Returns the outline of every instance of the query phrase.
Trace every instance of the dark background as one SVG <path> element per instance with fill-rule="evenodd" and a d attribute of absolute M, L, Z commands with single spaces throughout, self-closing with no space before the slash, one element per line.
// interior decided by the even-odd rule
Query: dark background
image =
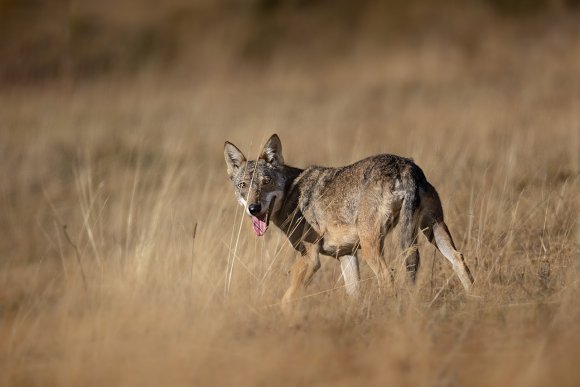
<path fill-rule="evenodd" d="M 0 0 L 0 80 L 6 83 L 24 83 L 61 79 L 87 80 L 105 76 L 130 76 L 144 71 L 186 75 L 193 79 L 206 76 L 210 71 L 239 76 L 248 71 L 262 71 L 266 68 L 283 65 L 306 72 L 349 57 L 379 53 L 399 47 L 421 46 L 436 41 L 451 44 L 476 59 L 488 40 L 499 34 L 503 40 L 518 37 L 520 45 L 533 45 L 535 40 L 555 29 L 563 35 L 576 34 L 580 5 L 579 0 L 510 0 L 426 1 L 366 0 L 358 1 L 336 0 L 167 0 L 84 1 Z"/>

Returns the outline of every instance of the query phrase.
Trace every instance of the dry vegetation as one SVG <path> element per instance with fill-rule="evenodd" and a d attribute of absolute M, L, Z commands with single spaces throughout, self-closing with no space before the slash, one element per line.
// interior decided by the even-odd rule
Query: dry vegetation
<path fill-rule="evenodd" d="M 132 77 L 103 77 L 87 81 L 58 78 L 41 84 L 12 85 L 1 90 L 0 112 L 0 385 L 7 386 L 313 385 L 478 386 L 580 386 L 580 267 L 579 263 L 580 29 L 567 16 L 546 22 L 530 21 L 517 28 L 485 15 L 458 22 L 448 33 L 430 33 L 398 44 L 360 41 L 339 60 L 291 61 L 280 53 L 258 69 L 218 70 L 189 77 L 179 67 L 171 74 L 149 70 Z M 310 164 L 340 165 L 380 152 L 412 156 L 441 194 L 449 225 L 476 278 L 474 294 L 466 297 L 446 261 L 422 240 L 422 266 L 416 293 L 405 284 L 398 247 L 389 238 L 386 255 L 398 285 L 379 295 L 369 269 L 363 266 L 364 292 L 358 303 L 350 302 L 341 286 L 339 264 L 328 258 L 292 318 L 284 317 L 277 304 L 285 289 L 294 252 L 274 227 L 262 239 L 254 236 L 233 197 L 222 158 L 223 140 L 231 140 L 253 157 L 274 130 L 283 138 L 286 161 L 300 167 Z M 228 269 L 232 271 L 231 291 L 224 294 Z M 466 35 L 461 32 L 472 24 L 483 30 Z"/>

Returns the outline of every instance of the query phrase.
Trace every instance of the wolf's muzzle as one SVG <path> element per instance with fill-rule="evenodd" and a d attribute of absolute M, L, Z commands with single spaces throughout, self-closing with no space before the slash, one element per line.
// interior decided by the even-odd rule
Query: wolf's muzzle
<path fill-rule="evenodd" d="M 250 204 L 248 207 L 248 211 L 249 211 L 251 215 L 256 215 L 260 213 L 261 211 L 261 204 L 257 203 L 259 204 Z"/>

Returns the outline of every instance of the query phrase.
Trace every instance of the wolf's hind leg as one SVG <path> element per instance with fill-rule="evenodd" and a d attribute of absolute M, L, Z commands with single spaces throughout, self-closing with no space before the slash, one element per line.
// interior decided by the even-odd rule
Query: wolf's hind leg
<path fill-rule="evenodd" d="M 424 232 L 427 237 L 438 249 L 452 265 L 455 272 L 458 276 L 465 290 L 469 292 L 474 281 L 469 269 L 465 263 L 464 257 L 461 252 L 457 251 L 450 233 L 447 226 L 444 221 L 440 220 L 425 228 L 424 227 Z"/>
<path fill-rule="evenodd" d="M 410 229 L 408 232 L 402 232 L 400 242 L 403 253 L 405 257 L 405 268 L 409 275 L 410 279 L 413 284 L 416 282 L 416 277 L 420 264 L 420 255 L 418 249 L 417 237 L 418 235 L 417 225 L 415 221 L 409 225 Z"/>
<path fill-rule="evenodd" d="M 342 275 L 345 284 L 345 288 L 348 295 L 352 297 L 356 297 L 358 295 L 360 287 L 360 276 L 357 257 L 352 255 L 344 255 L 339 258 L 341 267 Z"/>
<path fill-rule="evenodd" d="M 405 261 L 405 265 L 406 269 L 409 274 L 411 282 L 414 284 L 416 281 L 416 277 L 420 264 L 420 255 L 418 251 L 417 244 L 414 244 L 407 249 L 412 250 L 408 254 Z"/>
<path fill-rule="evenodd" d="M 360 237 L 361 246 L 359 250 L 360 257 L 367 263 L 377 278 L 380 288 L 383 289 L 386 287 L 388 278 L 388 268 L 382 253 L 382 236 L 377 233 L 377 236 L 369 235 Z"/>

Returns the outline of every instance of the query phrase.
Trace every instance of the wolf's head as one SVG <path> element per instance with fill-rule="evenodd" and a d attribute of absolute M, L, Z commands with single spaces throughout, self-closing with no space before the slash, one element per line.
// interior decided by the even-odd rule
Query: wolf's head
<path fill-rule="evenodd" d="M 270 219 L 281 207 L 284 193 L 285 177 L 283 173 L 284 165 L 281 142 L 278 136 L 274 133 L 266 143 L 258 159 L 249 162 L 241 151 L 230 142 L 225 142 L 224 153 L 228 175 L 234 186 L 235 193 L 239 202 L 244 208 L 247 214 L 252 217 L 253 228 L 256 235 L 261 236 L 266 232 Z"/>

